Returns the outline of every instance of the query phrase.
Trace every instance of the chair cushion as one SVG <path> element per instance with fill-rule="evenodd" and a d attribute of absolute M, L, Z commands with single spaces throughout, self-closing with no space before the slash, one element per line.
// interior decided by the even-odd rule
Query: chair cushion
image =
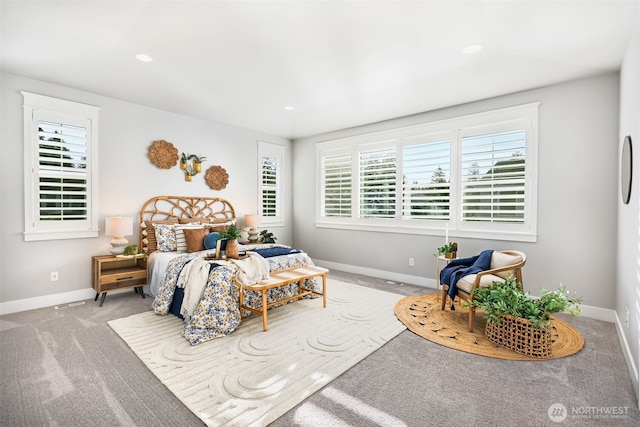
<path fill-rule="evenodd" d="M 494 251 L 492 255 L 490 265 L 490 269 L 500 268 L 515 264 L 521 262 L 522 260 L 521 256 L 508 254 L 498 251 Z M 509 270 L 500 272 L 496 273 L 496 275 L 504 279 L 508 278 L 510 275 L 514 275 L 514 270 Z"/>
<path fill-rule="evenodd" d="M 477 274 L 471 274 L 465 276 L 458 280 L 456 284 L 457 290 L 461 290 L 467 293 L 470 293 L 477 276 Z M 488 274 L 481 277 L 479 287 L 487 287 L 491 285 L 495 281 L 503 283 L 505 279 L 501 277 L 492 274 Z"/>

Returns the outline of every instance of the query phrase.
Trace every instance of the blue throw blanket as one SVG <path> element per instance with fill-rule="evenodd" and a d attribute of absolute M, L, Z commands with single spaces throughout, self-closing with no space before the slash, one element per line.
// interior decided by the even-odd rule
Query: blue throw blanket
<path fill-rule="evenodd" d="M 274 248 L 256 249 L 252 251 L 256 252 L 265 258 L 278 256 L 302 252 L 298 249 L 294 249 L 287 247 L 272 247 Z"/>
<path fill-rule="evenodd" d="M 489 269 L 493 250 L 484 250 L 479 255 L 461 259 L 456 259 L 450 262 L 440 273 L 440 283 L 445 284 L 449 286 L 448 295 L 453 299 L 457 293 L 456 284 L 461 277 L 472 274 L 476 274 L 482 271 Z"/>

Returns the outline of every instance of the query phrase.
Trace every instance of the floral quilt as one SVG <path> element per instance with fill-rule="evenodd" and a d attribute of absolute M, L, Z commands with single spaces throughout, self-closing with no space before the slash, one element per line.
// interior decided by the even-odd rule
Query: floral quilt
<path fill-rule="evenodd" d="M 202 298 L 194 311 L 190 321 L 186 322 L 182 333 L 185 338 L 193 345 L 227 335 L 234 331 L 239 325 L 243 316 L 251 315 L 249 311 L 240 312 L 238 294 L 239 290 L 235 278 L 238 267 L 230 262 L 223 265 L 212 264 Z M 161 315 L 167 315 L 171 306 L 180 274 L 185 265 L 195 258 L 208 256 L 207 250 L 202 252 L 186 253 L 171 260 L 164 274 L 159 291 L 154 300 L 152 307 L 155 313 Z M 314 264 L 311 259 L 305 252 L 300 252 L 266 258 L 272 272 Z M 269 303 L 297 294 L 298 290 L 297 282 L 288 285 L 270 289 L 267 294 Z M 248 290 L 244 290 L 244 303 L 253 308 L 259 308 L 262 304 L 260 292 Z M 321 292 L 321 284 L 312 279 L 308 279 L 303 285 Z M 259 245 L 251 249 L 270 247 L 285 247 L 282 245 Z"/>

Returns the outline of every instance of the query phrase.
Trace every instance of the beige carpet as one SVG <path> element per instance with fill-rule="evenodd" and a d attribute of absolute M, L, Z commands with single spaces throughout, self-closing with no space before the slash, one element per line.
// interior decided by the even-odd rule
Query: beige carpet
<path fill-rule="evenodd" d="M 323 309 L 321 299 L 301 300 L 269 311 L 269 330 L 263 333 L 261 317 L 253 316 L 244 319 L 238 329 L 228 336 L 194 346 L 181 336 L 182 321 L 174 316 L 160 316 L 147 312 L 111 321 L 109 324 L 156 376 L 192 411 L 208 425 L 249 426 L 263 426 L 273 421 L 404 330 L 405 326 L 395 317 L 393 308 L 403 296 L 328 279 L 328 307 Z"/>
<path fill-rule="evenodd" d="M 468 331 L 468 308 L 456 304 L 456 311 L 449 310 L 450 299 L 445 310 L 441 310 L 441 303 L 436 293 L 427 295 L 411 296 L 402 298 L 396 305 L 394 309 L 397 316 L 407 327 L 411 331 L 424 338 L 450 348 L 484 356 L 502 359 L 531 361 L 536 360 L 546 360 L 570 356 L 580 351 L 584 345 L 584 338 L 570 325 L 555 317 L 549 328 L 552 340 L 550 357 L 541 359 L 521 354 L 493 343 L 485 335 L 486 320 L 482 311 L 478 309 L 476 313 L 473 333 Z"/>

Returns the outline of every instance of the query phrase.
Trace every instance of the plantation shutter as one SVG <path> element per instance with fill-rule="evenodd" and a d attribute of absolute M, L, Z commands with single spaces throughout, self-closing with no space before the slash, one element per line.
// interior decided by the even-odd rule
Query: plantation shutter
<path fill-rule="evenodd" d="M 54 121 L 40 118 L 37 110 L 34 114 L 34 122 L 37 127 L 37 145 L 36 164 L 33 169 L 35 175 L 34 184 L 36 188 L 34 195 L 37 201 L 36 217 L 35 221 L 45 223 L 44 229 L 47 222 L 74 222 L 72 228 L 77 228 L 79 223 L 89 221 L 89 210 L 90 176 L 88 170 L 89 142 L 89 121 L 78 118 L 70 118 L 66 120 Z M 54 228 L 60 228 L 59 224 Z"/>
<path fill-rule="evenodd" d="M 279 167 L 278 159 L 275 157 L 262 157 L 261 162 L 262 192 L 261 215 L 264 217 L 276 217 L 280 216 L 280 208 L 279 204 L 280 196 Z"/>
<path fill-rule="evenodd" d="M 494 132 L 462 136 L 461 168 L 462 180 L 462 220 L 468 222 L 514 223 L 521 224 L 525 222 L 525 189 L 526 143 L 527 136 L 525 128 L 519 128 Z"/>
<path fill-rule="evenodd" d="M 352 209 L 352 155 L 349 153 L 322 157 L 321 162 L 321 174 L 322 180 L 321 187 L 322 215 L 326 217 L 343 217 L 347 218 L 351 217 Z"/>
<path fill-rule="evenodd" d="M 284 226 L 283 202 L 284 194 L 284 172 L 283 168 L 285 147 L 281 145 L 261 141 L 257 141 L 258 153 L 258 160 L 257 164 L 258 172 L 258 182 L 257 186 L 258 198 L 258 204 L 257 211 L 261 218 L 262 225 Z"/>
<path fill-rule="evenodd" d="M 448 220 L 450 212 L 450 189 L 451 173 L 450 160 L 451 143 L 449 139 L 406 145 L 402 146 L 403 182 L 403 219 Z"/>
<path fill-rule="evenodd" d="M 361 151 L 359 158 L 359 169 L 360 191 L 359 196 L 360 218 L 394 218 L 396 214 L 396 147 L 390 147 L 381 149 L 368 151 Z"/>

